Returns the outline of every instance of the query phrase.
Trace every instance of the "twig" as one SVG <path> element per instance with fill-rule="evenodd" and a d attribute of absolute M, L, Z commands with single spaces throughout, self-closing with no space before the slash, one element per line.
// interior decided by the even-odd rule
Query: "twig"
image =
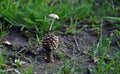
<path fill-rule="evenodd" d="M 21 74 L 19 70 L 15 69 L 9 69 L 6 71 L 13 71 L 17 74 Z"/>
<path fill-rule="evenodd" d="M 90 56 L 92 56 L 90 53 L 80 50 L 78 42 L 76 38 L 76 35 L 74 33 L 74 38 L 77 48 L 81 53 L 86 54 Z"/>
<path fill-rule="evenodd" d="M 80 51 L 79 45 L 77 39 L 76 40 L 76 35 L 74 33 L 74 39 L 78 50 Z"/>

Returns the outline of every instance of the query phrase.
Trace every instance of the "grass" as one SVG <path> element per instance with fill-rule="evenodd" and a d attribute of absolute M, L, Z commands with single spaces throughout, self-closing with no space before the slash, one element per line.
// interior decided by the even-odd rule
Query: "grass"
<path fill-rule="evenodd" d="M 5 35 L 6 37 L 8 27 L 5 27 L 1 22 L 0 25 L 0 42 L 3 38 L 4 40 Z"/>
<path fill-rule="evenodd" d="M 109 55 L 110 57 L 111 58 L 113 57 L 108 54 L 106 50 L 110 51 L 109 50 L 105 48 L 108 47 L 109 49 L 111 41 L 113 37 L 113 34 L 111 34 L 110 38 L 108 38 L 105 42 L 103 39 L 103 33 L 102 35 L 103 31 L 103 27 L 102 29 L 103 23 L 101 23 L 100 36 L 100 38 L 95 51 L 94 52 L 94 57 L 98 57 L 97 58 L 99 57 L 98 66 L 96 71 L 95 72 L 96 74 L 100 74 L 100 73 L 104 74 L 112 72 L 112 73 L 115 73 L 113 72 L 112 71 L 112 67 L 115 63 L 115 60 L 113 59 L 111 59 L 111 61 L 110 60 L 108 64 L 107 65 L 104 59 L 106 58 L 106 55 Z"/>
<path fill-rule="evenodd" d="M 115 74 L 119 74 L 120 70 L 119 71 L 120 65 L 120 61 L 119 63 L 120 57 L 119 59 L 120 53 L 120 52 L 118 52 L 112 56 L 107 53 L 108 49 L 110 52 L 110 48 L 111 50 L 115 50 L 110 47 L 111 40 L 112 42 L 112 38 L 117 35 L 118 37 L 120 34 L 120 23 L 119 25 L 120 19 L 119 15 L 120 7 L 120 2 L 116 0 L 114 4 L 112 4 L 112 1 L 114 0 L 106 0 L 102 3 L 100 4 L 96 2 L 93 0 L 87 1 L 89 0 L 81 0 L 81 2 L 80 2 L 77 0 L 68 0 L 70 1 L 64 0 L 1 0 L 0 3 L 0 18 L 4 19 L 5 21 L 9 22 L 10 26 L 20 26 L 21 28 L 23 27 L 29 29 L 33 28 L 35 31 L 36 35 L 36 39 L 33 40 L 36 40 L 40 45 L 41 43 L 41 39 L 45 34 L 47 32 L 50 25 L 50 18 L 47 16 L 51 13 L 55 13 L 59 15 L 60 19 L 61 20 L 57 20 L 54 25 L 53 28 L 54 31 L 59 32 L 58 29 L 64 27 L 62 26 L 66 26 L 66 23 L 63 23 L 70 20 L 66 31 L 65 34 L 72 34 L 77 33 L 85 28 L 77 29 L 76 30 L 76 26 L 77 26 L 79 22 L 77 21 L 82 20 L 92 22 L 91 26 L 93 27 L 90 29 L 95 31 L 93 32 L 99 32 L 100 34 L 99 42 L 97 44 L 95 50 L 92 54 L 96 57 L 99 58 L 97 69 L 96 68 L 92 69 L 92 72 L 96 74 L 107 74 L 111 73 Z M 103 20 L 102 22 L 105 20 L 114 21 L 119 23 L 113 25 L 118 28 L 115 31 L 115 33 L 113 33 L 106 39 L 104 39 L 103 35 L 102 31 L 103 33 L 102 23 L 100 26 L 101 20 L 102 19 Z M 71 59 L 69 60 L 65 60 L 63 65 L 59 68 L 58 73 L 61 74 L 72 73 L 76 72 L 76 67 L 75 69 L 74 64 L 71 69 Z M 0 41 L 3 39 L 8 32 L 9 26 L 7 27 L 5 26 L 6 24 L 2 22 L 0 22 Z M 2 59 L 3 60 L 2 54 L 0 52 L 0 65 L 1 67 L 3 63 Z M 30 69 L 27 71 L 22 73 L 28 74 L 31 74 L 32 68 L 31 66 Z M 109 63 L 105 63 L 105 59 L 109 57 L 110 59 Z M 118 44 L 120 48 L 120 43 L 118 40 Z M 1 68 L 0 70 L 1 72 Z"/>
<path fill-rule="evenodd" d="M 3 67 L 4 63 L 5 60 L 4 60 L 1 49 L 0 48 L 0 73 L 3 74 L 4 73 L 5 74 L 9 73 L 8 72 L 2 69 L 1 68 Z"/>
<path fill-rule="evenodd" d="M 7 55 L 3 57 L 2 50 L 0 48 L 0 74 L 8 74 L 13 71 L 14 72 L 15 70 L 15 74 L 16 73 L 20 74 L 18 73 L 27 74 L 33 74 L 33 66 L 32 61 L 30 65 L 27 69 L 24 69 L 24 68 L 19 71 L 19 69 L 18 68 L 23 64 L 20 64 L 21 61 L 19 59 L 17 63 L 14 63 L 11 59 L 12 65 L 12 66 L 16 66 L 17 68 L 18 69 L 10 68 L 10 65 L 6 64 L 8 62 L 7 58 L 8 59 Z M 5 53 L 4 52 L 4 54 L 5 54 Z M 9 61 L 9 63 L 10 63 L 10 62 Z M 3 69 L 4 68 L 6 69 Z"/>
<path fill-rule="evenodd" d="M 1 67 L 3 63 L 3 59 L 1 51 L 0 53 L 0 67 Z"/>
<path fill-rule="evenodd" d="M 6 0 L 2 0 L 0 4 L 1 8 L 0 9 L 0 13 L 3 18 L 11 23 L 12 25 L 21 26 L 28 28 L 35 28 L 37 25 L 38 31 L 39 31 L 43 34 L 48 28 L 50 24 L 50 22 L 48 16 L 51 13 L 55 13 L 59 15 L 60 17 L 60 21 L 63 21 L 72 17 L 72 18 L 77 19 L 89 20 L 89 19 L 93 21 L 97 19 L 101 18 L 105 16 L 109 16 L 112 13 L 114 13 L 114 11 L 112 11 L 110 2 L 108 1 L 104 2 L 104 4 L 97 6 L 102 8 L 98 9 L 97 10 L 97 12 L 94 12 L 94 10 L 96 11 L 94 8 L 94 0 L 89 1 L 87 0 L 80 0 L 82 1 L 78 3 L 78 1 L 76 0 L 73 1 L 71 0 L 67 2 L 68 1 L 58 0 L 59 1 L 53 0 L 51 4 L 52 5 L 47 5 L 52 1 L 46 1 L 48 0 L 43 1 L 35 0 L 37 1 L 28 0 L 30 1 L 26 1 L 20 0 L 22 1 Z M 55 28 L 56 26 L 61 27 L 60 26 L 60 25 L 58 26 L 58 23 L 56 23 Z M 108 8 L 107 9 L 107 10 L 104 9 Z M 109 12 L 110 10 L 111 12 L 111 13 Z M 102 13 L 99 13 L 100 12 Z M 41 28 L 43 29 L 40 29 Z"/>

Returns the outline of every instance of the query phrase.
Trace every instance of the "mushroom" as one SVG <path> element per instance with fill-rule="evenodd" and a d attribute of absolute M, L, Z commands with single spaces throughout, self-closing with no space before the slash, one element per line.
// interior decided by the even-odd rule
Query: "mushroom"
<path fill-rule="evenodd" d="M 54 14 L 49 14 L 49 18 L 50 16 L 52 21 L 50 27 L 47 33 L 42 42 L 42 45 L 45 50 L 46 50 L 47 62 L 52 63 L 54 62 L 52 54 L 52 50 L 53 50 L 57 49 L 59 41 L 59 40 L 58 36 L 55 36 L 54 33 L 53 35 L 51 30 L 53 25 L 53 24 L 55 20 L 55 19 L 59 19 L 58 15 Z"/>
<path fill-rule="evenodd" d="M 50 16 L 52 21 L 49 29 L 50 31 L 52 28 L 53 22 L 54 24 L 55 19 L 59 19 L 59 16 L 55 14 L 49 14 L 49 18 Z"/>

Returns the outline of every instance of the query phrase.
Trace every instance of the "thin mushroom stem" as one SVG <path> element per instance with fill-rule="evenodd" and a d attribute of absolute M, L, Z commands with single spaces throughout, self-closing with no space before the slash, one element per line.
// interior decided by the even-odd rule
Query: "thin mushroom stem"
<path fill-rule="evenodd" d="M 46 52 L 47 58 L 47 62 L 52 63 L 54 62 L 52 54 L 52 51 L 48 51 Z"/>
<path fill-rule="evenodd" d="M 54 22 L 55 20 L 56 19 L 52 19 L 52 20 L 49 30 L 51 30 Z"/>

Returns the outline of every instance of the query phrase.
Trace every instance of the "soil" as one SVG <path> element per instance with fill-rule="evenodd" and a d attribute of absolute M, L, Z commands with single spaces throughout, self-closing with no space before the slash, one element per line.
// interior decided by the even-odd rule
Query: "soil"
<path fill-rule="evenodd" d="M 42 48 L 41 44 L 39 44 L 31 37 L 27 37 L 23 32 L 22 30 L 21 32 L 19 27 L 11 27 L 11 28 L 8 33 L 5 37 L 1 42 L 0 45 L 0 49 L 2 49 L 2 52 L 5 57 L 7 57 L 7 60 L 5 64 L 9 65 L 8 66 L 8 68 L 13 68 L 17 69 L 21 71 L 22 70 L 27 70 L 31 65 L 32 63 L 33 70 L 33 74 L 44 74 L 46 71 L 49 74 L 57 73 L 60 69 L 60 68 L 64 63 L 65 65 L 65 60 L 69 59 L 69 60 L 73 58 L 73 56 L 76 56 L 75 63 L 76 64 L 74 64 L 74 60 L 71 60 L 70 63 L 71 67 L 74 65 L 79 70 L 79 74 L 92 74 L 92 70 L 91 72 L 89 68 L 96 67 L 97 67 L 98 63 L 97 62 L 97 58 L 94 58 L 93 53 L 94 50 L 95 52 L 95 49 L 98 43 L 100 37 L 99 36 L 100 34 L 93 31 L 89 29 L 85 29 L 80 31 L 79 33 L 75 34 L 58 34 L 60 41 L 58 49 L 57 48 L 54 52 L 53 50 L 53 54 L 55 62 L 53 63 L 47 63 L 46 60 L 45 50 Z M 103 26 L 103 34 L 104 38 L 110 37 L 109 36 L 113 33 L 115 32 L 113 31 L 117 29 L 115 28 L 114 28 L 110 22 L 105 22 Z M 115 36 L 112 41 L 110 46 L 114 48 L 114 51 L 108 51 L 109 54 L 110 52 L 110 56 L 111 55 L 117 52 L 119 48 L 118 44 L 117 46 L 117 41 L 120 41 L 120 37 L 119 36 Z M 25 64 L 19 67 L 14 67 L 11 61 L 15 62 L 14 61 L 15 59 L 19 59 L 25 62 Z M 78 29 L 87 23 L 80 22 L 77 27 L 77 29 Z M 65 30 L 65 28 L 60 31 L 62 32 L 66 31 Z M 6 43 L 7 40 L 10 44 Z M 14 72 L 11 72 L 11 74 L 14 74 Z M 82 25 L 80 24 L 83 23 Z M 34 38 L 34 33 L 33 36 Z M 107 49 L 109 50 L 109 48 Z M 64 59 L 63 57 L 64 55 Z"/>

